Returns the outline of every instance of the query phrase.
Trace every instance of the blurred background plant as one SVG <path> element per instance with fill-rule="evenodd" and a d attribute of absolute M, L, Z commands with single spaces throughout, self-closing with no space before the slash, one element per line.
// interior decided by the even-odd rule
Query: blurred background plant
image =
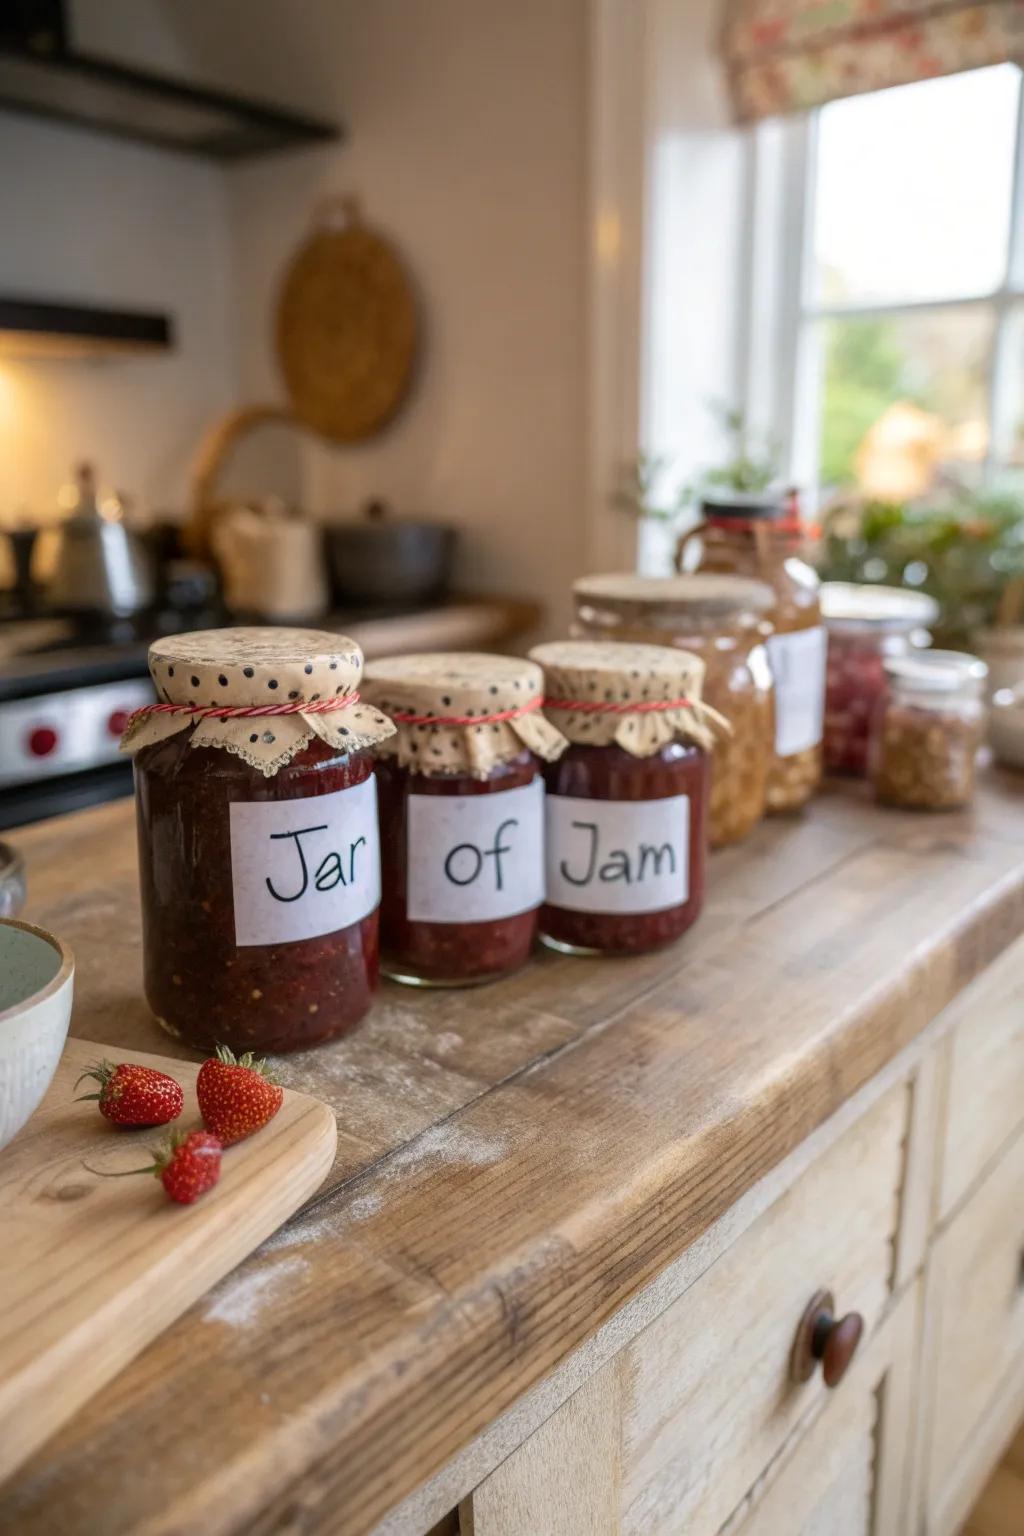
<path fill-rule="evenodd" d="M 867 499 L 846 500 L 824 514 L 822 541 L 817 562 L 823 579 L 908 586 L 934 596 L 941 607 L 936 643 L 967 647 L 978 629 L 994 623 L 1001 598 L 1010 580 L 1024 580 L 1024 497 L 1018 491 L 997 489 L 975 492 L 952 488 L 931 500 L 898 503 Z"/>
<path fill-rule="evenodd" d="M 743 411 L 720 402 L 709 405 L 728 447 L 724 463 L 701 470 L 693 479 L 671 491 L 672 462 L 669 456 L 643 453 L 621 465 L 611 499 L 615 507 L 635 517 L 671 525 L 696 508 L 703 497 L 726 494 L 755 495 L 777 484 L 779 479 L 779 447 L 769 435 L 756 433 L 749 428 Z"/>

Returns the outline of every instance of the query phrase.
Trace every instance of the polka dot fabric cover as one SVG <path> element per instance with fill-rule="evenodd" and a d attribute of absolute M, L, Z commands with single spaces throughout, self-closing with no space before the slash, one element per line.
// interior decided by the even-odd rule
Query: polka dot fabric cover
<path fill-rule="evenodd" d="M 270 778 L 316 736 L 340 752 L 373 746 L 394 733 L 394 727 L 379 708 L 355 698 L 362 674 L 363 657 L 359 646 L 347 636 L 312 630 L 261 627 L 216 629 L 167 637 L 153 643 L 149 651 L 149 668 L 159 701 L 198 708 L 247 707 L 353 699 L 351 703 L 326 713 L 303 713 L 222 720 L 190 714 L 149 714 L 131 721 L 122 738 L 122 750 L 132 752 L 188 729 L 192 748 L 218 747 L 238 756 Z"/>
<path fill-rule="evenodd" d="M 552 724 L 574 744 L 604 746 L 615 743 L 636 757 L 652 756 L 672 740 L 688 739 L 707 749 L 714 744 L 710 726 L 725 726 L 721 716 L 701 701 L 705 665 L 698 656 L 677 648 L 622 642 L 560 641 L 534 647 L 529 656 L 544 669 L 546 710 Z M 616 706 L 605 711 L 559 708 L 559 701 Z M 650 704 L 686 699 L 677 709 L 653 710 Z"/>
<path fill-rule="evenodd" d="M 517 711 L 541 698 L 544 681 L 539 666 L 522 659 L 478 653 L 426 653 L 373 661 L 367 668 L 363 686 L 364 697 L 386 715 L 397 715 L 397 735 L 378 745 L 378 756 L 396 756 L 402 768 L 432 776 L 463 774 L 485 779 L 495 766 L 518 756 L 525 748 L 550 761 L 565 751 L 566 739 L 548 723 L 538 705 L 521 714 Z M 511 712 L 512 718 L 498 720 L 491 717 Z"/>

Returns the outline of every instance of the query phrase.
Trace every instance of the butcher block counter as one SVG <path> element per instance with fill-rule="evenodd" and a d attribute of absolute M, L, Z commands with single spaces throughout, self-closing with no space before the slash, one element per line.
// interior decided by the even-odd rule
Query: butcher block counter
<path fill-rule="evenodd" d="M 476 1536 L 602 1536 L 606 1533 L 893 1536 L 954 1532 L 1024 1411 L 1024 805 L 1021 779 L 987 775 L 972 812 L 933 816 L 878 811 L 859 787 L 826 791 L 801 819 L 769 821 L 745 844 L 713 856 L 703 919 L 673 950 L 622 962 L 539 955 L 522 974 L 484 989 L 419 993 L 386 984 L 369 1019 L 347 1039 L 276 1063 L 282 1082 L 324 1098 L 338 1114 L 338 1158 L 317 1199 L 155 1341 L 0 1490 L 0 1530 L 24 1536 L 119 1536 L 123 1533 L 472 1533 Z M 133 808 L 121 803 L 11 834 L 28 867 L 28 917 L 65 937 L 78 957 L 73 1035 L 140 1051 L 185 1054 L 150 1021 L 142 995 Z"/>

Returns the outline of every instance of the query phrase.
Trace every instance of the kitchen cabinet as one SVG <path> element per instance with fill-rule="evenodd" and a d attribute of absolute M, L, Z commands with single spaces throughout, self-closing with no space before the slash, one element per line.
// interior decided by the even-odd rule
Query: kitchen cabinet
<path fill-rule="evenodd" d="M 420 996 L 386 988 L 368 1022 L 347 1040 L 281 1063 L 287 1083 L 322 1094 L 339 1113 L 339 1157 L 319 1201 L 179 1321 L 0 1490 L 0 1526 L 30 1536 L 92 1532 L 98 1508 L 109 1536 L 141 1530 L 405 1536 L 954 1536 L 1024 1413 L 1024 1102 L 1024 1038 L 1015 1001 L 1024 995 L 1024 842 L 1014 781 L 989 775 L 972 811 L 934 819 L 877 811 L 853 787 L 826 793 L 802 820 L 768 822 L 747 845 L 715 856 L 702 923 L 675 949 L 624 964 L 545 957 L 490 989 Z M 32 919 L 60 928 L 79 954 L 80 998 L 74 1031 L 122 1045 L 153 1043 L 138 997 L 132 827 L 124 807 L 112 807 L 14 837 L 28 864 Z M 831 1291 L 835 1320 L 858 1314 L 861 1335 L 818 1327 L 835 1383 L 827 1388 L 821 1363 L 794 1379 L 794 1345 L 811 1297 Z"/>

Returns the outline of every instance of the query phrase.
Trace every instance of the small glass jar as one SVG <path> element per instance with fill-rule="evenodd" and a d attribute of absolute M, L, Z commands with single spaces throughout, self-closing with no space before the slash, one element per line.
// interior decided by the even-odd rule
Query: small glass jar
<path fill-rule="evenodd" d="M 140 711 L 128 722 L 123 745 L 134 752 L 146 999 L 161 1026 L 201 1050 L 224 1044 L 237 1051 L 286 1051 L 306 1047 L 352 1028 L 366 1013 L 377 982 L 380 873 L 375 787 L 368 747 L 394 730 L 383 714 L 357 697 L 362 658 L 358 646 L 345 636 L 281 629 L 224 629 L 169 637 L 150 646 L 149 666 L 161 704 Z"/>
<path fill-rule="evenodd" d="M 960 807 L 968 803 L 973 793 L 976 756 L 984 735 L 985 715 L 983 696 L 987 667 L 975 657 L 950 651 L 926 651 L 914 656 L 895 657 L 885 662 L 887 691 L 876 703 L 869 744 L 869 773 L 876 799 L 882 804 L 931 810 Z"/>
<path fill-rule="evenodd" d="M 676 646 L 701 658 L 705 668 L 702 698 L 729 721 L 730 730 L 716 735 L 711 764 L 708 814 L 710 847 L 715 848 L 743 840 L 764 815 L 774 735 L 774 689 L 764 641 L 772 629 L 764 617 L 774 604 L 773 591 L 764 583 L 739 577 L 700 574 L 653 577 L 624 574 L 584 577 L 573 583 L 577 617 L 573 631 L 581 636 Z"/>
<path fill-rule="evenodd" d="M 701 694 L 703 666 L 699 659 L 680 650 L 639 644 L 569 641 L 538 646 L 530 654 L 544 668 L 546 708 L 551 721 L 571 743 L 566 753 L 546 769 L 546 901 L 541 913 L 541 937 L 550 947 L 573 954 L 625 955 L 646 952 L 675 941 L 697 920 L 704 900 L 709 731 Z"/>
<path fill-rule="evenodd" d="M 785 515 L 782 501 L 770 496 L 735 496 L 728 500 L 706 498 L 702 504 L 702 523 L 682 536 L 676 554 L 678 568 L 739 575 L 763 581 L 772 588 L 776 601 L 767 616 L 773 629 L 766 646 L 775 686 L 774 756 L 768 774 L 767 808 L 770 813 L 794 811 L 808 802 L 821 781 L 826 642 L 819 601 L 820 578 L 798 554 L 803 534 Z M 699 555 L 691 566 L 689 550 L 699 538 Z"/>
<path fill-rule="evenodd" d="M 828 636 L 824 738 L 825 768 L 830 772 L 864 777 L 867 771 L 869 725 L 875 707 L 886 686 L 884 665 L 887 660 L 909 655 L 927 643 L 927 628 L 938 617 L 938 604 L 927 595 L 898 588 L 826 582 L 821 588 L 821 605 Z"/>
<path fill-rule="evenodd" d="M 532 662 L 489 655 L 430 654 L 384 659 L 367 668 L 363 695 L 393 715 L 398 734 L 380 745 L 376 764 L 381 826 L 383 881 L 381 912 L 382 968 L 390 978 L 410 985 L 444 987 L 467 986 L 494 979 L 524 965 L 534 945 L 543 890 L 543 783 L 540 759 L 554 759 L 567 745 L 541 714 L 542 675 Z"/>

